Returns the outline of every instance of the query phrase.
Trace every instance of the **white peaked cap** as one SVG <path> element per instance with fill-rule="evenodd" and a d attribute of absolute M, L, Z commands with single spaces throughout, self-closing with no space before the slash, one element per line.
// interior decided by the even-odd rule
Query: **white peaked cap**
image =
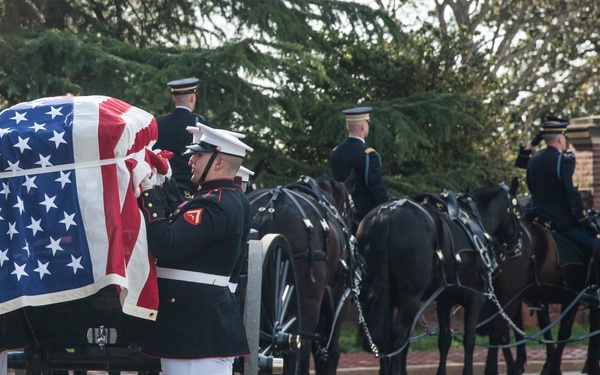
<path fill-rule="evenodd" d="M 243 183 L 244 182 L 249 182 L 249 178 L 254 175 L 254 172 L 243 166 L 240 166 L 240 167 L 236 175 L 241 177 Z"/>
<path fill-rule="evenodd" d="M 200 125 L 204 125 L 203 123 L 199 122 L 198 121 L 196 126 L 189 126 L 185 128 L 189 131 L 189 132 L 193 134 L 193 139 L 192 143 L 196 143 L 200 142 L 200 139 L 202 135 L 202 131 L 196 131 Z M 241 133 L 231 131 L 223 129 L 219 129 L 219 131 L 232 136 L 236 138 L 241 139 L 245 138 L 245 135 Z"/>
<path fill-rule="evenodd" d="M 193 134 L 193 144 L 186 146 L 191 152 L 212 152 L 217 151 L 222 153 L 240 157 L 244 157 L 247 151 L 252 153 L 253 149 L 249 146 L 240 141 L 237 137 L 231 134 L 240 134 L 220 129 L 215 129 L 203 124 L 199 124 L 195 127 L 187 127 L 187 130 Z"/>

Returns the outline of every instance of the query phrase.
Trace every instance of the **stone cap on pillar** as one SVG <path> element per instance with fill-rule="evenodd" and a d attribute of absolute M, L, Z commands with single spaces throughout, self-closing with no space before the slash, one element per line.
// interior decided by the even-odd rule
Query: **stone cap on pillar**
<path fill-rule="evenodd" d="M 570 118 L 570 123 L 567 129 L 567 135 L 569 142 L 574 143 L 578 141 L 590 140 L 592 138 L 598 138 L 598 141 L 600 141 L 600 116 L 598 115 L 591 116 L 574 118 Z"/>

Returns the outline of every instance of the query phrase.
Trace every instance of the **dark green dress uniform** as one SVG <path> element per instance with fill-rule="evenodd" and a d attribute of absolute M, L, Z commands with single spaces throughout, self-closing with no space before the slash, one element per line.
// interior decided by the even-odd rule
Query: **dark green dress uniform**
<path fill-rule="evenodd" d="M 340 181 L 345 181 L 350 175 L 353 169 L 355 173 L 355 185 L 352 194 L 356 210 L 356 219 L 359 221 L 372 209 L 380 204 L 389 201 L 388 195 L 382 179 L 382 173 L 380 157 L 374 149 L 366 147 L 365 143 L 360 139 L 353 137 L 349 137 L 343 143 L 334 150 L 331 156 L 331 165 L 335 180 Z"/>
<path fill-rule="evenodd" d="M 185 198 L 188 198 L 196 192 L 197 188 L 190 180 L 192 176 L 188 165 L 189 155 L 181 155 L 188 150 L 186 146 L 192 143 L 192 135 L 186 128 L 189 126 L 195 126 L 198 121 L 204 122 L 204 120 L 200 115 L 193 113 L 189 109 L 180 107 L 175 109 L 170 113 L 157 118 L 158 132 L 158 139 L 153 149 L 169 150 L 175 154 L 170 161 L 172 172 L 172 176 L 178 186 L 180 191 Z M 171 81 L 167 84 L 171 89 L 173 95 L 180 95 L 194 93 L 199 79 L 195 78 L 186 78 L 179 80 Z"/>
<path fill-rule="evenodd" d="M 242 178 L 239 176 L 234 177 L 234 184 L 237 193 L 241 195 L 241 200 L 243 203 L 243 209 L 240 214 L 244 219 L 244 233 L 250 233 L 251 225 L 251 209 L 250 204 L 246 197 L 244 192 L 241 187 Z M 232 293 L 235 293 L 241 274 L 245 262 L 245 258 L 246 245 L 248 241 L 248 235 L 243 239 L 242 246 L 242 254 L 238 259 L 235 266 L 230 279 L 229 287 Z"/>
<path fill-rule="evenodd" d="M 145 217 L 149 247 L 156 260 L 160 301 L 156 322 L 150 324 L 149 335 L 143 345 L 143 352 L 148 355 L 163 358 L 183 359 L 243 356 L 249 353 L 241 312 L 237 302 L 227 286 L 230 277 L 241 255 L 243 239 L 248 237 L 247 218 L 245 214 L 245 196 L 235 189 L 233 179 L 205 181 L 192 199 L 182 204 L 177 212 L 170 216 L 166 208 L 162 205 L 159 189 L 146 190 L 139 199 L 140 207 Z M 197 281 L 201 275 L 202 282 Z"/>

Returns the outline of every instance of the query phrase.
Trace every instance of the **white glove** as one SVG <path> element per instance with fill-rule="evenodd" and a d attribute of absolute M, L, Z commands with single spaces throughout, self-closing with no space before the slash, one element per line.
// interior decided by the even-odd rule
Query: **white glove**
<path fill-rule="evenodd" d="M 153 170 L 156 174 L 156 186 L 163 186 L 166 179 L 170 179 L 172 172 L 171 166 L 169 160 L 173 157 L 173 153 L 169 151 L 157 149 L 153 151 L 155 155 L 149 154 L 154 166 L 156 167 L 160 167 L 160 174 L 156 168 Z"/>
<path fill-rule="evenodd" d="M 159 186 L 163 186 L 163 185 L 165 181 L 170 179 L 172 175 L 172 170 L 170 164 L 168 164 L 168 169 L 167 173 L 163 175 L 164 174 L 157 173 L 156 181 L 156 185 Z"/>
<path fill-rule="evenodd" d="M 142 193 L 150 189 L 154 188 L 157 184 L 157 177 L 158 173 L 154 167 L 153 170 L 147 175 L 143 178 L 140 184 Z"/>

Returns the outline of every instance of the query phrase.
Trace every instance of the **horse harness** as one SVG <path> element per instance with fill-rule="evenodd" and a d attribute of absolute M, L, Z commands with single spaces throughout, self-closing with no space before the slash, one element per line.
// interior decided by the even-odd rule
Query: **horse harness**
<path fill-rule="evenodd" d="M 258 200 L 267 194 L 271 194 L 269 201 L 263 206 L 259 208 L 252 221 L 259 215 L 269 213 L 273 223 L 275 210 L 275 203 L 282 195 L 288 197 L 300 213 L 307 233 L 306 252 L 292 255 L 295 263 L 309 261 L 310 277 L 312 281 L 316 282 L 312 266 L 315 261 L 328 261 L 329 235 L 331 229 L 322 213 L 314 203 L 312 198 L 316 199 L 320 207 L 324 207 L 327 217 L 334 223 L 333 228 L 336 232 L 340 241 L 340 261 L 344 270 L 345 292 L 333 314 L 336 323 L 341 308 L 347 297 L 348 291 L 353 291 L 356 283 L 360 283 L 362 273 L 366 267 L 357 251 L 356 241 L 344 219 L 337 211 L 333 198 L 321 190 L 312 177 L 302 176 L 298 182 L 290 184 L 285 187 L 280 185 L 256 197 Z M 324 241 L 322 250 L 314 249 L 313 244 L 315 240 L 315 228 L 306 211 L 301 204 L 301 201 L 307 204 L 316 216 L 324 232 Z M 324 359 L 328 357 L 328 351 L 332 336 L 330 331 L 328 343 L 323 347 L 317 339 L 317 355 Z M 326 292 L 332 307 L 336 306 L 330 284 L 326 286 Z M 347 252 L 349 264 L 345 261 L 343 256 Z"/>
<path fill-rule="evenodd" d="M 453 252 L 456 252 L 456 245 L 459 241 L 459 238 L 464 234 L 474 249 L 480 256 L 486 269 L 492 273 L 499 267 L 495 257 L 491 254 L 489 249 L 493 247 L 493 241 L 491 237 L 485 230 L 474 199 L 470 196 L 466 194 L 455 195 L 452 191 L 444 190 L 439 196 L 427 193 L 420 195 L 416 199 L 422 205 L 429 208 L 438 213 L 445 228 L 451 239 Z M 461 232 L 454 232 L 452 229 L 453 226 L 461 228 Z M 458 262 L 460 262 L 459 254 L 454 254 Z"/>
<path fill-rule="evenodd" d="M 337 210 L 332 197 L 322 191 L 314 180 L 307 176 L 302 176 L 298 182 L 292 183 L 284 187 L 280 185 L 255 198 L 259 199 L 270 193 L 271 197 L 265 206 L 259 208 L 253 219 L 265 212 L 271 214 L 271 221 L 274 221 L 275 203 L 282 194 L 291 200 L 301 216 L 307 235 L 306 252 L 293 254 L 293 258 L 296 263 L 307 261 L 311 264 L 310 271 L 311 280 L 315 281 L 312 265 L 314 261 L 328 261 L 329 239 L 331 228 L 328 223 L 328 218 L 339 225 L 332 225 L 341 243 L 341 250 L 340 259 L 345 272 L 346 286 L 352 285 L 352 274 L 351 270 L 354 265 L 356 242 L 343 218 Z M 324 232 L 324 238 L 321 250 L 314 248 L 315 238 L 315 228 L 305 209 L 300 202 L 304 202 L 316 216 L 319 224 Z M 324 208 L 327 218 L 322 213 L 322 212 L 310 197 L 315 198 L 320 207 Z M 342 259 L 346 251 L 351 265 Z"/>
<path fill-rule="evenodd" d="M 489 247 L 494 247 L 494 240 L 486 232 L 475 201 L 472 196 L 465 194 L 454 195 L 451 191 L 444 190 L 439 197 L 428 193 L 418 196 L 414 201 L 407 199 L 398 199 L 381 206 L 378 213 L 387 209 L 393 210 L 406 204 L 410 204 L 421 212 L 433 228 L 439 228 L 432 212 L 437 212 L 445 231 L 452 237 L 452 233 L 448 225 L 448 221 L 456 222 L 465 232 L 476 250 L 480 255 L 487 271 L 487 282 L 489 290 L 484 295 L 495 303 L 503 311 L 497 300 L 491 287 L 492 281 L 492 273 L 497 269 L 498 264 L 494 256 L 490 256 Z M 442 284 L 421 306 L 413 322 L 412 329 L 416 326 L 418 317 L 422 315 L 427 307 L 450 285 L 444 271 L 444 255 L 440 245 L 442 241 L 442 234 L 438 231 L 435 237 L 435 250 L 440 262 L 441 279 Z M 377 358 L 391 358 L 401 353 L 409 342 L 409 339 L 398 349 L 390 353 L 380 353 L 372 338 L 364 320 L 359 320 L 362 325 L 370 347 Z M 517 236 L 520 237 L 520 231 L 518 219 L 518 205 L 516 199 L 511 199 L 510 192 L 506 185 L 500 184 L 508 196 L 510 203 L 509 212 L 517 217 Z M 521 256 L 521 242 L 519 238 L 516 245 L 509 253 L 513 257 Z M 458 267 L 460 267 L 461 259 L 459 254 L 454 254 Z M 455 286 L 461 286 L 457 271 Z M 504 314 L 504 318 L 515 327 L 509 317 Z M 506 248 L 506 244 L 501 245 Z"/>

